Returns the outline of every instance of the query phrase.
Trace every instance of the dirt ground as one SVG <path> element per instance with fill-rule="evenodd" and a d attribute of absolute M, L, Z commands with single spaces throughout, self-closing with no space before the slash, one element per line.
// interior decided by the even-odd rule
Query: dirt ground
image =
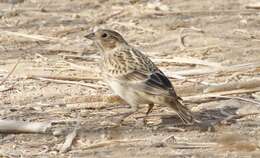
<path fill-rule="evenodd" d="M 10 133 L 0 134 L 0 157 L 22 157 L 27 158 L 34 157 L 121 157 L 168 158 L 172 157 L 189 158 L 222 158 L 226 157 L 239 158 L 260 158 L 260 153 L 260 120 L 259 111 L 260 99 L 259 84 L 248 87 L 239 87 L 240 83 L 260 78 L 260 19 L 259 10 L 248 7 L 258 0 L 205 0 L 201 1 L 193 0 L 131 0 L 127 1 L 113 0 L 42 0 L 8 1 L 0 0 L 0 119 L 22 120 L 32 122 L 56 122 L 53 128 L 60 130 L 60 134 L 16 134 Z M 111 93 L 100 78 L 98 65 L 99 57 L 98 51 L 92 42 L 83 37 L 95 28 L 106 28 L 118 30 L 130 43 L 144 52 L 170 77 L 179 95 L 184 98 L 184 103 L 192 109 L 196 118 L 201 121 L 202 125 L 184 126 L 172 110 L 167 107 L 160 105 L 156 106 L 146 124 L 142 120 L 148 105 L 141 105 L 139 111 L 128 119 L 119 127 L 113 126 L 117 118 L 116 114 L 125 112 L 129 109 L 129 105 L 118 103 L 109 103 L 101 99 Z M 78 128 L 76 137 L 69 151 L 62 153 L 60 150 L 67 136 L 74 128 Z M 212 92 L 207 88 L 230 83 L 236 83 L 231 89 L 222 89 L 215 92 L 219 97 L 204 97 Z M 210 123 L 213 127 L 206 129 L 200 127 Z M 99 101 L 88 99 L 89 96 L 101 98 Z M 56 78 L 46 79 L 51 76 Z M 17 62 L 17 67 L 13 69 Z"/>

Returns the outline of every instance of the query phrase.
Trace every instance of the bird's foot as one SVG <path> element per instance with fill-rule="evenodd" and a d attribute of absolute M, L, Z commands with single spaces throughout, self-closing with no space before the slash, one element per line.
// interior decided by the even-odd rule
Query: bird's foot
<path fill-rule="evenodd" d="M 146 115 L 143 119 L 143 124 L 146 126 L 148 126 L 148 120 L 147 119 L 149 114 L 152 112 L 154 105 L 152 102 L 151 104 L 147 104 L 149 105 L 148 109 L 146 113 Z"/>

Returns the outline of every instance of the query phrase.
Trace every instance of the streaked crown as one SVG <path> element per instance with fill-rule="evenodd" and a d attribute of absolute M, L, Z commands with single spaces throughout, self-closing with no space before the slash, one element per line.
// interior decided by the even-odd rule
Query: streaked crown
<path fill-rule="evenodd" d="M 121 44 L 127 44 L 127 43 L 121 35 L 117 32 L 112 30 L 106 29 L 98 29 L 98 30 L 85 36 L 85 37 L 94 41 L 98 43 L 104 50 L 111 49 L 115 48 L 116 47 Z"/>

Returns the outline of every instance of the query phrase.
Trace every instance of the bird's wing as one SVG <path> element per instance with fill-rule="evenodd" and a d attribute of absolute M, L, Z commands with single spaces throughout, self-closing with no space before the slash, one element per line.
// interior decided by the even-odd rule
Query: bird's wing
<path fill-rule="evenodd" d="M 159 70 L 159 69 L 155 71 L 150 73 L 145 72 L 141 72 L 136 70 L 130 73 L 120 76 L 120 80 L 123 80 L 125 84 L 126 84 L 136 89 L 150 94 L 157 95 L 164 95 L 173 96 L 180 99 L 176 94 L 174 89 L 171 83 L 167 77 Z"/>

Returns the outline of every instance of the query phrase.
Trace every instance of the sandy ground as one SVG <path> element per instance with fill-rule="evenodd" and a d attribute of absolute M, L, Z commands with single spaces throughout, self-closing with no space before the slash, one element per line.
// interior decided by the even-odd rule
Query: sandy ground
<path fill-rule="evenodd" d="M 0 0 L 0 82 L 7 76 L 17 62 L 18 64 L 15 70 L 0 87 L 0 118 L 34 122 L 57 121 L 55 128 L 60 129 L 62 133 L 56 136 L 49 134 L 0 134 L 0 157 L 101 157 L 131 157 L 168 158 L 172 157 L 213 158 L 233 157 L 256 158 L 260 157 L 259 144 L 260 136 L 259 123 L 260 119 L 259 115 L 246 115 L 260 112 L 259 107 L 260 97 L 259 90 L 244 92 L 237 94 L 229 93 L 228 98 L 201 98 L 193 100 L 187 98 L 201 95 L 210 86 L 218 84 L 242 82 L 260 78 L 259 68 L 260 54 L 260 19 L 259 10 L 245 7 L 258 1 L 250 0 L 205 0 L 201 1 L 193 0 L 164 0 L 160 1 L 138 0 L 125 1 L 115 0 L 59 0 L 55 1 L 47 0 L 26 0 L 22 3 L 12 4 Z M 105 102 L 92 102 L 84 98 L 90 96 L 104 96 L 111 93 L 99 78 L 99 70 L 98 65 L 99 55 L 93 43 L 82 37 L 96 27 L 114 29 L 120 32 L 133 45 L 137 47 L 155 61 L 157 65 L 171 77 L 178 93 L 192 110 L 197 118 L 208 124 L 214 125 L 215 131 L 202 131 L 200 127 L 195 126 L 184 126 L 171 109 L 164 106 L 156 106 L 145 125 L 142 118 L 148 106 L 141 105 L 139 112 L 127 119 L 121 127 L 112 127 L 118 116 L 112 116 L 127 111 L 130 106 L 123 104 L 109 104 Z M 78 129 L 78 134 L 73 143 L 70 151 L 61 154 L 60 149 L 66 137 L 77 125 Z M 52 80 L 46 81 L 26 78 L 33 75 L 42 76 L 71 77 L 65 80 L 71 83 L 57 83 Z M 94 78 L 82 81 L 70 81 L 74 78 Z M 175 79 L 176 74 L 186 77 L 186 79 Z M 207 70 L 220 70 L 207 73 L 202 73 Z M 200 70 L 193 74 L 188 70 Z M 229 71 L 233 67 L 242 68 Z"/>

